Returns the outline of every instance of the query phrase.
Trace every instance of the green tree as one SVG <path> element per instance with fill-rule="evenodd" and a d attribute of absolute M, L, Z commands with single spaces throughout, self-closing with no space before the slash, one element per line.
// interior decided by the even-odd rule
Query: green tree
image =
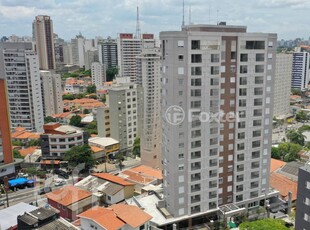
<path fill-rule="evenodd" d="M 271 157 L 275 159 L 281 159 L 281 155 L 279 151 L 279 148 L 275 147 L 272 147 L 271 152 Z"/>
<path fill-rule="evenodd" d="M 77 99 L 81 99 L 85 97 L 85 94 L 81 93 L 77 94 L 76 97 Z"/>
<path fill-rule="evenodd" d="M 140 157 L 140 138 L 138 137 L 134 140 L 133 149 L 133 154 L 136 156 Z"/>
<path fill-rule="evenodd" d="M 67 161 L 68 161 L 69 166 L 70 166 L 73 168 L 80 164 L 85 163 L 85 169 L 88 170 L 94 167 L 95 163 L 95 160 L 93 156 L 93 152 L 90 147 L 89 145 L 85 144 L 81 146 L 76 146 L 72 147 L 69 151 L 65 152 L 64 156 L 64 160 Z"/>
<path fill-rule="evenodd" d="M 87 109 L 84 109 L 83 112 L 83 114 L 89 114 L 91 112 Z"/>
<path fill-rule="evenodd" d="M 106 70 L 107 81 L 113 81 L 114 78 L 115 80 L 115 77 L 118 73 L 118 68 L 111 67 Z"/>
<path fill-rule="evenodd" d="M 101 102 L 106 103 L 106 95 L 105 94 L 103 95 L 102 96 L 100 99 Z"/>
<path fill-rule="evenodd" d="M 14 149 L 13 152 L 14 159 L 15 158 L 24 158 L 20 153 L 18 150 Z"/>
<path fill-rule="evenodd" d="M 41 143 L 40 139 L 34 139 L 29 141 L 26 143 L 27 148 L 28 147 L 33 146 L 40 146 L 41 144 Z"/>
<path fill-rule="evenodd" d="M 307 113 L 303 111 L 300 111 L 296 113 L 296 119 L 299 123 L 300 122 L 308 120 Z"/>
<path fill-rule="evenodd" d="M 70 120 L 69 125 L 76 126 L 77 127 L 81 127 L 81 120 L 82 120 L 81 116 L 77 115 L 73 116 L 72 116 Z"/>
<path fill-rule="evenodd" d="M 259 220 L 251 222 L 245 222 L 239 225 L 239 229 L 242 230 L 285 230 L 289 229 L 285 226 L 285 220 L 275 219 L 268 218 L 268 219 Z"/>
<path fill-rule="evenodd" d="M 305 137 L 302 132 L 293 130 L 289 130 L 286 134 L 286 136 L 290 141 L 290 142 L 301 145 L 302 146 L 304 145 L 305 141 Z"/>
<path fill-rule="evenodd" d="M 96 121 L 94 121 L 90 122 L 90 123 L 86 125 L 85 130 L 86 131 L 90 134 L 98 134 L 97 123 Z"/>
<path fill-rule="evenodd" d="M 96 93 L 96 85 L 93 84 L 88 86 L 87 87 L 86 91 L 87 93 L 88 94 Z"/>
<path fill-rule="evenodd" d="M 297 130 L 300 131 L 301 133 L 306 131 L 310 131 L 310 125 L 304 125 L 302 126 Z"/>
<path fill-rule="evenodd" d="M 25 144 L 18 140 L 13 140 L 12 143 L 13 146 L 24 146 Z"/>
<path fill-rule="evenodd" d="M 285 143 L 281 143 L 278 148 L 280 153 L 281 159 L 282 160 L 286 162 L 294 161 L 298 159 L 299 159 L 299 157 L 298 153 L 302 148 L 303 147 L 297 144 L 287 142 Z"/>
<path fill-rule="evenodd" d="M 93 94 L 92 94 L 88 96 L 90 97 L 88 98 L 97 99 L 97 95 Z"/>
<path fill-rule="evenodd" d="M 292 89 L 291 91 L 293 95 L 296 95 L 301 96 L 302 94 L 301 90 L 299 89 Z"/>
<path fill-rule="evenodd" d="M 48 116 L 44 118 L 44 123 L 46 124 L 52 122 L 56 122 L 56 118 L 50 117 L 52 116 Z"/>
<path fill-rule="evenodd" d="M 76 97 L 72 94 L 64 94 L 62 97 L 63 100 L 74 100 L 75 98 Z"/>

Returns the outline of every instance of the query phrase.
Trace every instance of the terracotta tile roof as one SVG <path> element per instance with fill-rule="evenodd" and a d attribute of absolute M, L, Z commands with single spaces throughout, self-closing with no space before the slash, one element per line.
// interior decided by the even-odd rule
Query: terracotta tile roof
<path fill-rule="evenodd" d="M 154 181 L 154 179 L 141 175 L 135 172 L 129 171 L 131 170 L 127 170 L 120 173 L 126 176 L 125 178 L 129 181 L 130 181 L 141 184 L 146 185 L 153 181 Z"/>
<path fill-rule="evenodd" d="M 285 164 L 286 166 L 286 162 L 279 160 L 271 158 L 270 167 L 270 173 L 271 173 L 275 171 L 280 168 L 282 168 Z"/>
<path fill-rule="evenodd" d="M 282 175 L 278 173 L 274 172 L 270 174 L 270 187 L 274 188 L 274 189 L 278 190 L 283 199 L 287 200 L 287 196 L 289 191 L 292 192 L 292 199 L 293 201 L 297 199 L 297 182 L 293 181 Z"/>
<path fill-rule="evenodd" d="M 103 149 L 99 147 L 95 146 L 90 146 L 92 151 L 95 153 L 98 152 L 103 151 Z"/>
<path fill-rule="evenodd" d="M 39 139 L 40 137 L 41 136 L 37 133 L 34 133 L 27 131 L 23 128 L 24 129 L 17 129 L 19 130 L 15 129 L 15 130 L 11 135 L 12 138 L 17 139 Z"/>
<path fill-rule="evenodd" d="M 148 176 L 153 177 L 157 179 L 161 180 L 163 179 L 162 172 L 161 170 L 155 169 L 152 168 L 147 166 L 141 165 L 140 166 L 133 168 L 130 169 L 130 170 L 135 172 L 142 173 Z"/>
<path fill-rule="evenodd" d="M 122 178 L 121 178 L 117 176 L 111 175 L 113 174 L 103 173 L 96 173 L 92 174 L 92 175 L 105 180 L 118 184 L 125 186 L 130 186 L 134 185 L 134 184 L 127 181 Z"/>
<path fill-rule="evenodd" d="M 21 156 L 25 157 L 25 156 L 34 152 L 37 148 L 36 146 L 31 146 L 33 147 L 23 148 L 25 149 L 20 149 L 19 151 L 21 155 Z"/>
<path fill-rule="evenodd" d="M 295 100 L 300 99 L 301 99 L 301 96 L 297 95 L 291 95 L 290 98 L 291 99 Z"/>
<path fill-rule="evenodd" d="M 115 204 L 109 207 L 110 208 L 111 208 L 120 219 L 130 225 L 131 227 L 136 228 L 142 225 L 151 219 L 152 219 L 152 216 L 151 216 L 136 206 L 121 204 Z"/>
<path fill-rule="evenodd" d="M 64 113 L 56 114 L 52 115 L 52 117 L 57 118 L 64 118 L 70 115 L 72 113 L 70 112 L 66 112 Z"/>
<path fill-rule="evenodd" d="M 116 216 L 114 212 L 110 209 L 105 208 L 101 207 L 94 207 L 80 214 L 79 215 L 80 218 L 84 218 L 92 220 L 104 228 L 108 230 L 117 230 L 121 228 L 126 224 Z"/>
<path fill-rule="evenodd" d="M 92 195 L 90 192 L 86 191 L 72 185 L 68 185 L 68 186 L 63 187 L 46 194 L 46 196 L 47 198 L 56 202 L 64 206 L 68 206 L 68 205 L 72 204 L 89 197 Z"/>

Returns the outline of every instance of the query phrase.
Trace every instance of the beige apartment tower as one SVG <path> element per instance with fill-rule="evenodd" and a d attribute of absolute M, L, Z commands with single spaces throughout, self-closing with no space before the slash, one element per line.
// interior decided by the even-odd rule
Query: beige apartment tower
<path fill-rule="evenodd" d="M 270 194 L 269 187 L 269 177 L 273 107 L 273 100 L 275 61 L 277 38 L 277 34 L 253 33 L 246 33 L 246 27 L 240 26 L 228 26 L 224 23 L 220 25 L 195 25 L 183 26 L 182 31 L 166 31 L 160 33 L 162 60 L 162 90 L 161 109 L 163 119 L 162 130 L 162 142 L 164 191 L 167 209 L 174 217 L 219 211 L 223 205 L 231 204 L 235 207 L 244 208 L 256 206 Z"/>

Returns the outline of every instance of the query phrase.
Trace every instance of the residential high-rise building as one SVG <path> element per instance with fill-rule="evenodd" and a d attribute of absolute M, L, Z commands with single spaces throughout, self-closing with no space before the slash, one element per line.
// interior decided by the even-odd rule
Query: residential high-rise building
<path fill-rule="evenodd" d="M 96 85 L 96 88 L 97 90 L 102 89 L 103 86 L 105 81 L 106 81 L 106 75 L 104 65 L 99 62 L 93 62 L 91 65 L 91 66 L 92 84 Z"/>
<path fill-rule="evenodd" d="M 0 123 L 0 181 L 5 176 L 13 175 L 15 172 L 15 166 L 11 164 L 14 162 L 11 142 L 10 121 L 10 117 L 8 108 L 7 95 L 7 91 L 6 84 L 3 73 L 1 73 L 0 78 L 0 118 L 1 116 Z M 2 68 L 3 67 L 0 62 L 0 68 Z"/>
<path fill-rule="evenodd" d="M 75 39 L 71 39 L 72 59 L 72 63 L 81 67 L 81 68 L 84 67 L 85 63 L 84 54 L 85 53 L 84 46 L 85 38 L 80 34 L 81 35 L 77 35 Z"/>
<path fill-rule="evenodd" d="M 294 52 L 293 55 L 292 75 L 291 83 L 291 87 L 295 89 L 304 89 L 308 87 L 309 77 L 309 53 L 307 52 Z"/>
<path fill-rule="evenodd" d="M 296 208 L 295 229 L 300 229 L 305 230 L 309 228 L 310 224 L 310 166 L 306 164 L 306 165 L 300 168 L 299 167 L 298 179 L 298 183 Z"/>
<path fill-rule="evenodd" d="M 63 48 L 65 44 L 65 43 L 64 39 L 60 38 L 57 34 L 54 34 L 54 43 L 55 55 L 55 59 L 56 63 L 62 64 L 63 62 L 64 64 L 64 52 Z"/>
<path fill-rule="evenodd" d="M 106 68 L 116 68 L 118 64 L 117 47 L 117 40 L 115 39 L 111 39 L 109 36 L 108 38 L 103 40 L 98 43 L 99 55 L 99 61 L 100 63 L 105 65 Z"/>
<path fill-rule="evenodd" d="M 40 69 L 43 70 L 55 69 L 56 68 L 55 57 L 54 38 L 53 29 L 53 24 L 52 20 L 50 16 L 44 15 L 40 15 L 35 17 L 35 19 L 33 23 L 33 31 L 34 39 L 36 43 L 36 50 L 39 57 Z"/>
<path fill-rule="evenodd" d="M 56 74 L 51 72 L 52 71 L 40 71 L 40 74 L 42 86 L 43 103 L 44 113 L 44 117 L 50 116 L 54 114 L 58 114 L 63 113 L 63 105 L 62 96 L 63 94 L 61 82 L 61 78 L 60 74 Z"/>
<path fill-rule="evenodd" d="M 34 130 L 38 132 L 42 131 L 44 122 L 43 115 L 43 108 L 39 67 L 39 62 L 38 57 L 32 49 L 32 43 L 11 43 L 7 42 L 5 43 L 0 43 L 0 67 L 0 75 L 6 78 L 7 86 L 9 109 L 11 124 L 11 129 L 21 126 L 29 130 Z"/>
<path fill-rule="evenodd" d="M 63 59 L 64 64 L 73 64 L 72 46 L 71 43 L 67 43 L 66 45 L 63 45 L 63 58 L 64 60 Z"/>
<path fill-rule="evenodd" d="M 85 69 L 86 70 L 90 70 L 91 68 L 91 66 L 93 62 L 97 62 L 99 61 L 98 58 L 98 50 L 94 48 L 90 48 L 92 49 L 85 51 L 84 57 Z"/>
<path fill-rule="evenodd" d="M 160 51 L 155 49 L 143 49 L 141 54 L 137 58 L 137 72 L 136 81 L 138 85 L 142 86 L 143 92 L 143 115 L 141 139 L 141 158 L 142 164 L 147 165 L 154 168 L 161 168 L 162 164 L 161 151 L 161 112 L 160 108 L 161 84 L 161 74 L 160 69 L 161 65 L 160 58 Z"/>
<path fill-rule="evenodd" d="M 195 25 L 183 26 L 182 31 L 169 31 L 160 33 L 162 57 L 162 99 L 161 107 L 163 119 L 162 130 L 162 141 L 164 192 L 167 210 L 175 217 L 186 215 L 216 211 L 224 205 L 229 204 L 244 207 L 258 206 L 269 194 L 269 176 L 271 145 L 275 61 L 277 38 L 277 34 L 251 33 L 246 33 L 246 27 L 240 26 L 230 26 L 223 23 L 219 25 Z"/>
<path fill-rule="evenodd" d="M 140 137 L 141 129 L 140 123 L 142 114 L 141 113 L 143 96 L 141 87 L 136 84 L 132 83 L 126 84 L 118 84 L 110 88 L 108 98 L 107 96 L 109 110 L 105 109 L 108 113 L 103 113 L 103 116 L 99 116 L 104 120 L 99 122 L 103 123 L 110 122 L 110 137 L 111 137 L 119 141 L 122 153 L 127 151 L 133 147 L 134 140 L 138 137 Z M 104 131 L 98 131 L 101 133 L 107 133 Z M 105 127 L 98 127 L 99 130 Z"/>
<path fill-rule="evenodd" d="M 119 73 L 121 77 L 125 77 L 129 79 L 131 83 L 132 82 L 135 82 L 136 76 L 136 56 L 138 56 L 141 52 L 143 47 L 144 48 L 154 48 L 155 46 L 155 40 L 153 34 L 142 34 L 142 38 L 134 38 L 134 35 L 129 33 L 130 34 L 121 33 L 118 38 L 117 40 L 117 44 L 118 54 L 117 52 L 118 61 Z"/>
<path fill-rule="evenodd" d="M 274 90 L 274 116 L 277 117 L 283 116 L 289 114 L 290 108 L 290 102 L 291 86 L 292 72 L 292 68 L 293 54 L 289 54 L 281 53 L 276 55 L 276 64 Z M 269 57 L 267 58 L 271 58 L 273 57 Z"/>

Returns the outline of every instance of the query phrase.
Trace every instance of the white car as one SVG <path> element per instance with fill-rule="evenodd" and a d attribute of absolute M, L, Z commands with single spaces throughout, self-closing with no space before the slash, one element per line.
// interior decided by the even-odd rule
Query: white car
<path fill-rule="evenodd" d="M 66 184 L 66 181 L 62 180 L 58 180 L 60 181 L 56 181 L 55 184 L 56 187 L 61 186 Z"/>

